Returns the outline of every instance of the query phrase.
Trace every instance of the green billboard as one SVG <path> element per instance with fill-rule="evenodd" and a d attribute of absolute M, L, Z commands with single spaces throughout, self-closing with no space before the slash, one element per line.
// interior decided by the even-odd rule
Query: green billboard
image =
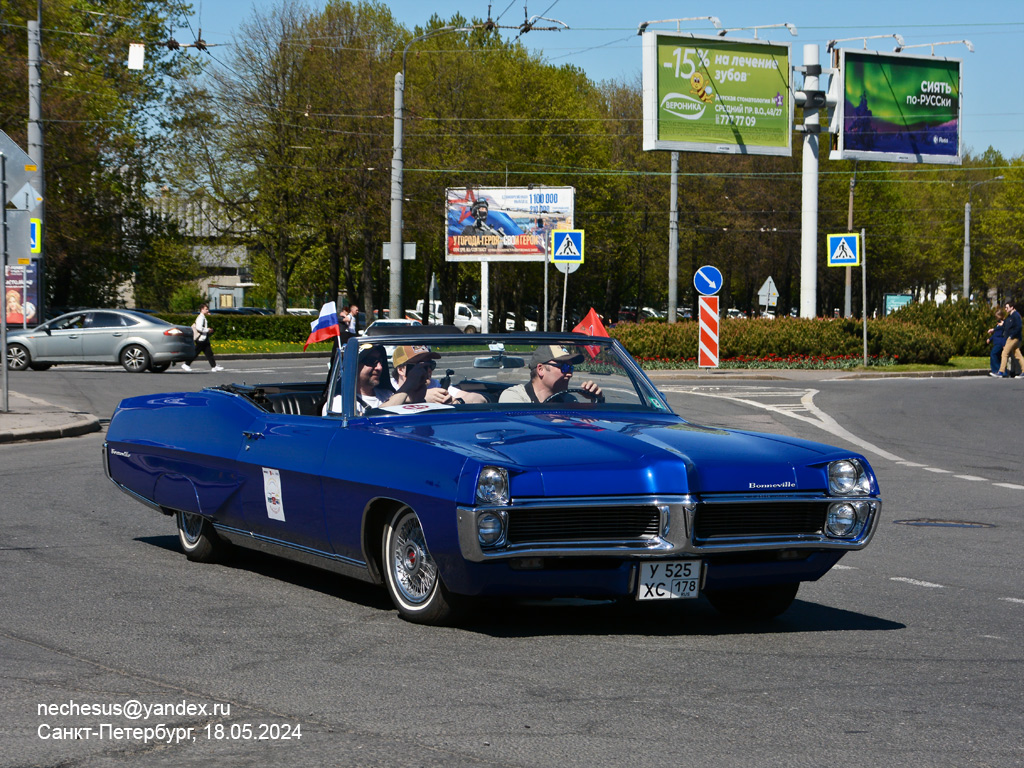
<path fill-rule="evenodd" d="M 789 45 L 755 40 L 734 41 L 646 31 L 643 36 L 643 149 L 648 150 L 672 150 L 743 154 L 790 155 L 793 117 L 791 54 Z"/>
<path fill-rule="evenodd" d="M 960 164 L 960 94 L 962 61 L 955 59 L 840 49 L 838 61 L 841 79 L 838 103 L 838 125 L 831 155 L 832 159 L 858 159 L 901 162 L 921 162 L 945 164 Z"/>

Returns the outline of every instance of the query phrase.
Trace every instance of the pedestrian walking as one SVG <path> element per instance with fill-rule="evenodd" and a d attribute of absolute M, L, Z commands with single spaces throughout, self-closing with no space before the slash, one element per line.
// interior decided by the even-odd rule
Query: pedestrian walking
<path fill-rule="evenodd" d="M 1002 353 L 1006 340 L 1004 324 L 1005 320 L 1005 311 L 998 308 L 995 312 L 997 322 L 994 327 L 988 330 L 989 338 L 986 343 L 991 344 L 990 357 L 990 376 L 998 377 Z"/>
<path fill-rule="evenodd" d="M 208 324 L 209 307 L 208 303 L 204 303 L 200 306 L 198 316 L 192 326 L 193 336 L 195 344 L 195 353 L 189 361 L 181 364 L 181 368 L 188 373 L 192 371 L 191 365 L 200 353 L 204 354 L 211 367 L 211 372 L 218 372 L 224 370 L 222 366 L 217 365 L 209 338 L 213 331 Z"/>
<path fill-rule="evenodd" d="M 1007 378 L 1012 374 L 1012 358 L 1016 359 L 1024 369 L 1024 356 L 1021 351 L 1022 333 L 1022 320 L 1013 302 L 1007 301 L 1004 306 L 1006 316 L 1004 320 L 1004 329 L 1006 340 L 1001 356 L 1000 367 L 997 376 Z"/>

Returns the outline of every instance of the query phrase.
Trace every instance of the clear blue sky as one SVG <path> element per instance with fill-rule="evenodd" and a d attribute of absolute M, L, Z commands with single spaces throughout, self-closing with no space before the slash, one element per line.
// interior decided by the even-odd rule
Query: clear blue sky
<path fill-rule="evenodd" d="M 492 0 L 491 15 L 499 24 L 517 26 L 524 20 L 524 4 L 531 16 L 540 15 L 564 22 L 570 28 L 559 32 L 531 31 L 522 41 L 554 64 L 570 63 L 579 67 L 595 80 L 640 78 L 641 44 L 636 32 L 639 22 L 680 16 L 717 16 L 726 28 L 789 22 L 799 30 L 794 38 L 785 29 L 761 30 L 758 37 L 792 43 L 794 62 L 801 63 L 804 44 L 818 43 L 823 64 L 828 63 L 825 48 L 829 40 L 868 35 L 900 34 L 908 45 L 969 39 L 975 45 L 973 54 L 963 44 L 936 46 L 936 55 L 963 59 L 963 147 L 979 154 L 991 145 L 1008 157 L 1024 156 L 1024 0 L 848 0 L 841 2 L 818 0 L 791 1 L 733 0 L 699 4 L 642 0 Z M 207 43 L 230 43 L 240 22 L 255 13 L 292 0 L 193 0 L 193 27 L 201 26 Z M 399 22 L 411 28 L 423 24 L 435 13 L 448 20 L 456 12 L 470 19 L 487 17 L 489 0 L 392 0 L 386 3 Z M 688 22 L 683 30 L 712 35 L 715 30 L 709 22 Z M 895 39 L 868 40 L 869 50 L 892 51 Z M 753 32 L 735 30 L 728 37 L 750 37 Z M 311 8 L 323 7 L 323 0 L 307 0 Z M 850 41 L 841 46 L 863 48 L 862 41 Z M 928 55 L 929 48 L 916 48 L 907 52 Z M 191 33 L 184 29 L 177 38 L 184 43 Z M 502 29 L 503 36 L 515 36 L 517 31 Z M 657 25 L 657 29 L 675 29 L 675 25 Z"/>

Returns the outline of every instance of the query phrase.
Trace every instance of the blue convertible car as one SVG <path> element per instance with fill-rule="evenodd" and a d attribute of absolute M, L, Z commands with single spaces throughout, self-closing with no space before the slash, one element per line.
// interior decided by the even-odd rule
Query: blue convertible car
<path fill-rule="evenodd" d="M 190 560 L 211 561 L 226 555 L 232 545 L 254 548 L 385 586 L 401 616 L 414 622 L 449 623 L 472 601 L 495 596 L 617 598 L 640 601 L 679 600 L 705 595 L 722 613 L 761 618 L 776 616 L 792 603 L 800 582 L 821 578 L 847 551 L 867 546 L 879 518 L 881 503 L 875 474 L 862 455 L 794 438 L 700 426 L 678 417 L 622 345 L 611 339 L 568 334 L 448 335 L 426 326 L 402 336 L 354 337 L 336 351 L 327 380 L 295 384 L 235 385 L 125 399 L 112 416 L 104 449 L 106 475 L 124 492 L 176 520 L 181 546 Z"/>

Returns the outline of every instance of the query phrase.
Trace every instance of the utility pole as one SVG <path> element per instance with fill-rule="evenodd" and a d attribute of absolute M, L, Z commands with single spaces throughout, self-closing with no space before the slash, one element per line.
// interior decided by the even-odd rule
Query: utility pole
<path fill-rule="evenodd" d="M 971 245 L 970 243 L 971 229 L 971 217 L 973 189 L 978 186 L 998 181 L 1003 180 L 1005 176 L 999 175 L 991 179 L 975 182 L 969 187 L 969 199 L 965 206 L 964 241 L 963 276 L 963 292 L 962 296 L 969 302 L 971 297 L 970 290 Z"/>
<path fill-rule="evenodd" d="M 44 149 L 42 124 L 41 77 L 41 24 L 42 0 L 38 0 L 37 21 L 28 21 L 28 74 L 29 118 L 27 128 L 27 153 L 36 166 L 34 185 L 43 199 L 39 205 L 37 218 L 42 222 L 39 231 L 39 254 L 36 266 L 36 271 L 39 287 L 37 316 L 41 321 L 45 316 L 46 297 L 45 270 L 45 246 L 46 221 L 45 219 L 46 195 L 44 169 Z"/>
<path fill-rule="evenodd" d="M 845 294 L 844 317 L 849 318 L 853 318 L 852 309 L 852 267 L 848 266 L 845 269 Z M 849 186 L 848 225 L 847 232 L 853 232 L 854 191 L 856 183 L 856 173 L 857 161 L 855 158 L 854 163 L 854 172 L 850 179 Z"/>
<path fill-rule="evenodd" d="M 678 264 L 678 183 L 679 151 L 671 151 L 671 158 L 669 245 L 668 286 L 668 323 L 675 323 L 677 318 Z"/>
<path fill-rule="evenodd" d="M 817 313 L 817 246 L 818 228 L 819 160 L 818 156 L 820 124 L 819 119 L 819 107 L 823 105 L 823 97 L 820 103 L 813 101 L 804 103 L 802 175 L 801 232 L 801 283 L 800 318 L 814 318 Z M 819 47 L 815 44 L 805 44 L 803 50 L 803 71 L 804 75 L 803 92 L 808 95 L 818 92 L 821 69 L 819 61 Z"/>

